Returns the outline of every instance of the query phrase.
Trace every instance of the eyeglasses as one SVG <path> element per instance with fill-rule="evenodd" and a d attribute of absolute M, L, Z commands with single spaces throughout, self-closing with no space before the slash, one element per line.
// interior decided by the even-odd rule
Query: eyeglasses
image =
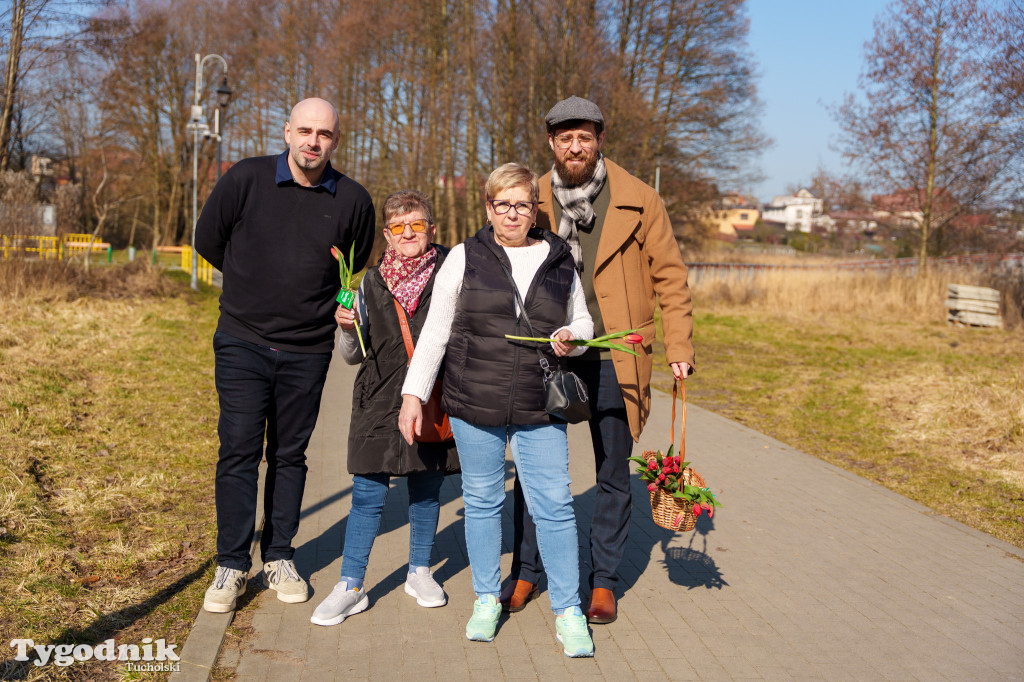
<path fill-rule="evenodd" d="M 508 213 L 510 209 L 514 209 L 517 214 L 523 216 L 529 216 L 537 205 L 537 202 L 531 201 L 526 201 L 514 203 L 501 200 L 487 200 L 495 214 L 502 215 Z"/>
<path fill-rule="evenodd" d="M 580 147 L 586 149 L 594 147 L 597 141 L 595 137 L 586 133 L 575 136 L 570 133 L 564 133 L 553 137 L 555 146 L 560 150 L 566 150 L 573 146 L 574 141 L 579 143 Z"/>
<path fill-rule="evenodd" d="M 409 226 L 413 232 L 418 233 L 425 232 L 428 228 L 430 223 L 424 219 L 419 219 L 411 222 L 397 222 L 388 224 L 386 227 L 393 235 L 399 235 L 404 233 L 406 226 Z"/>

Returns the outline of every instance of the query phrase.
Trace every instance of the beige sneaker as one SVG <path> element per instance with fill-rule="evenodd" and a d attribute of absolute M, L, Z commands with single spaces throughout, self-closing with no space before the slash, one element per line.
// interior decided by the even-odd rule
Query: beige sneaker
<path fill-rule="evenodd" d="M 237 597 L 245 594 L 247 576 L 242 571 L 225 567 L 217 567 L 213 583 L 206 592 L 203 606 L 206 611 L 216 613 L 226 613 L 232 611 L 236 608 Z"/>
<path fill-rule="evenodd" d="M 299 603 L 307 601 L 309 597 L 307 583 L 299 575 L 292 560 L 279 560 L 265 563 L 263 571 L 263 576 L 267 587 L 276 591 L 278 600 L 288 603 Z"/>

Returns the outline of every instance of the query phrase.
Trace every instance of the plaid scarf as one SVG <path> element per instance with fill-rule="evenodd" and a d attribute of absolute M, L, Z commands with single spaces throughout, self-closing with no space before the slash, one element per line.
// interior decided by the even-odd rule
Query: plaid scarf
<path fill-rule="evenodd" d="M 596 219 L 592 204 L 605 185 L 607 178 L 607 173 L 603 158 L 600 152 L 594 173 L 590 180 L 579 186 L 570 188 L 565 185 L 553 166 L 551 174 L 551 183 L 553 195 L 562 207 L 562 213 L 558 228 L 558 234 L 569 246 L 579 272 L 583 271 L 582 254 L 577 229 L 592 227 Z"/>
<path fill-rule="evenodd" d="M 437 249 L 431 246 L 428 252 L 421 256 L 412 258 L 404 258 L 388 245 L 379 266 L 379 271 L 387 287 L 407 312 L 411 316 L 417 309 L 420 297 L 433 271 L 437 261 Z"/>

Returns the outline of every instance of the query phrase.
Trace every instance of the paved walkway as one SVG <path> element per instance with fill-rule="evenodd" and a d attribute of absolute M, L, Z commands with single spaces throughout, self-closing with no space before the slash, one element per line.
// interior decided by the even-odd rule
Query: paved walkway
<path fill-rule="evenodd" d="M 344 462 L 353 370 L 337 360 L 332 366 L 316 432 L 308 452 L 310 468 L 295 562 L 302 573 L 312 576 L 313 597 L 307 604 L 285 605 L 264 590 L 245 600 L 236 622 L 251 624 L 242 640 L 227 638 L 217 665 L 244 680 L 305 680 L 664 679 L 993 680 L 1024 679 L 1024 552 L 774 440 L 690 405 L 686 452 L 725 504 L 712 521 L 703 516 L 694 532 L 675 534 L 652 525 L 646 491 L 634 478 L 634 512 L 616 623 L 593 627 L 595 659 L 566 659 L 556 642 L 546 593 L 518 614 L 503 619 L 494 643 L 467 642 L 463 631 L 474 598 L 465 547 L 459 477 L 449 477 L 442 490 L 442 507 L 433 567 L 451 599 L 445 608 L 423 609 L 403 592 L 408 536 L 405 482 L 394 484 L 366 577 L 371 609 L 331 628 L 310 625 L 308 617 L 337 581 L 351 486 Z M 594 494 L 589 435 L 584 426 L 570 427 L 571 469 L 584 564 Z M 656 393 L 652 415 L 638 450 L 668 446 L 671 399 Z M 511 495 L 510 469 L 504 531 L 503 577 L 508 575 Z M 189 643 L 208 638 L 211 621 L 200 617 Z M 784 491 L 784 500 L 763 496 L 770 490 Z"/>

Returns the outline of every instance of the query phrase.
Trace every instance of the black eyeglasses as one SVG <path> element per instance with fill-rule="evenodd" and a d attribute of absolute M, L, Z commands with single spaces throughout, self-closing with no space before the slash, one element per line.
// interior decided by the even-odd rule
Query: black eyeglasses
<path fill-rule="evenodd" d="M 508 201 L 500 200 L 488 200 L 488 203 L 496 214 L 501 215 L 508 213 L 510 209 L 514 209 L 517 214 L 523 216 L 529 216 L 537 205 L 537 202 L 531 201 L 526 201 L 513 203 Z"/>

